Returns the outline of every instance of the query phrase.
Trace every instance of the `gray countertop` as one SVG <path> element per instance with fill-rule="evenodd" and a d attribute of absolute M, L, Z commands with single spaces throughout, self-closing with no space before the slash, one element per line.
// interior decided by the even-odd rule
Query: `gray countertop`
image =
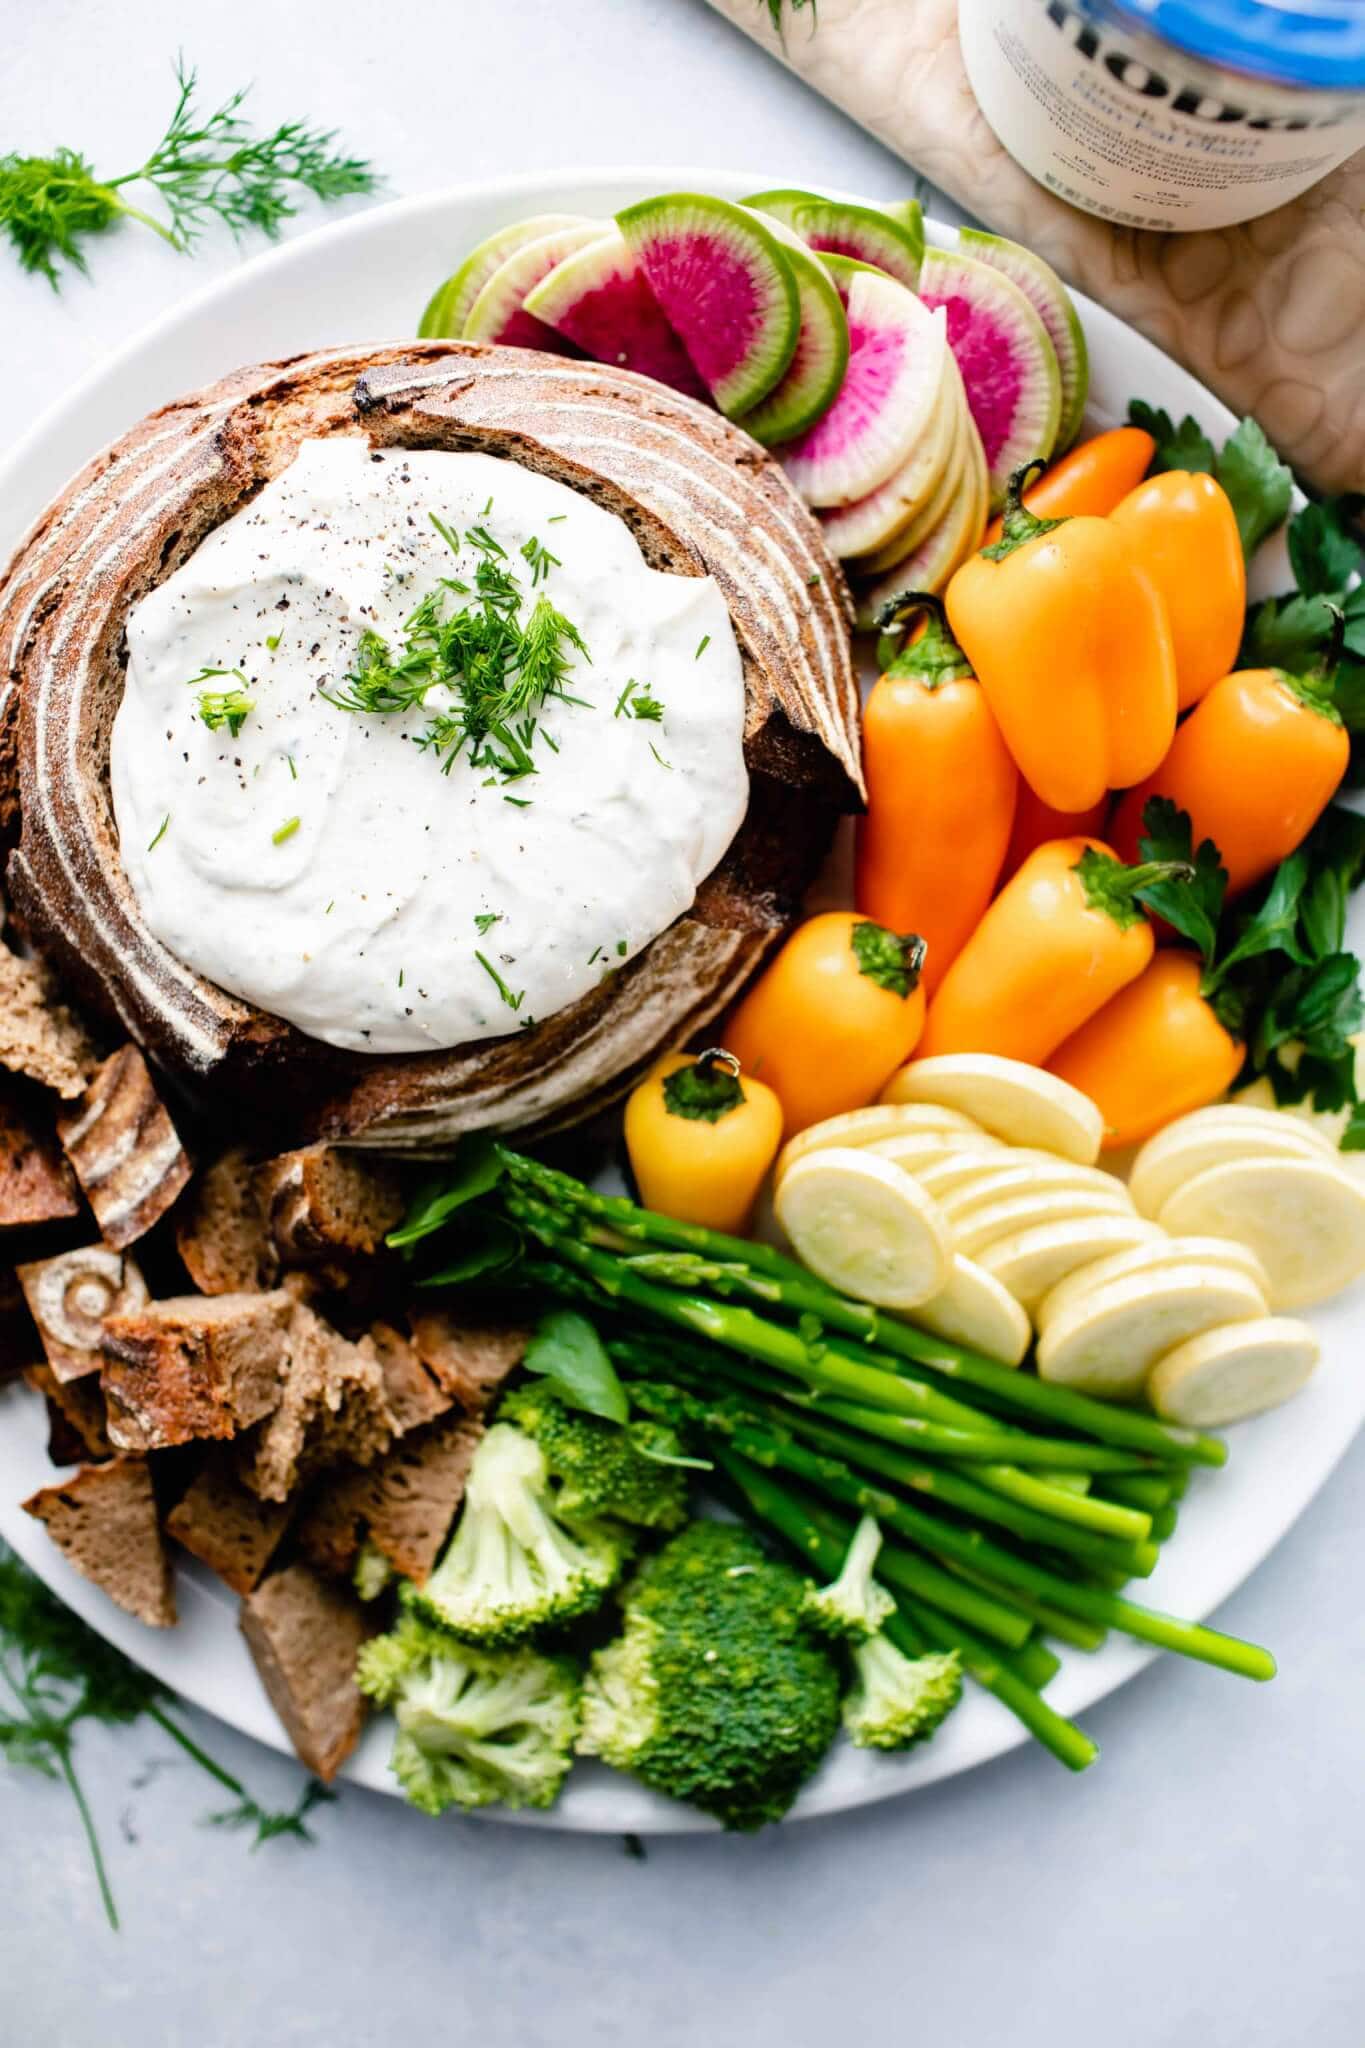
<path fill-rule="evenodd" d="M 80 1755 L 124 1916 L 121 1935 L 105 1929 L 74 1813 L 58 1787 L 0 1769 L 0 1831 L 6 1863 L 0 1921 L 1 2038 L 45 2048 L 211 2048 L 477 2040 L 485 2048 L 647 2043 L 653 2048 L 812 2048 L 843 2035 L 1012 2048 L 1291 2048 L 1353 2048 L 1365 2032 L 1364 1921 L 1365 1442 L 1219 1620 L 1275 1649 L 1282 1676 L 1258 1688 L 1167 1659 L 1086 1717 L 1105 1758 L 1079 1781 L 1034 1749 L 878 1809 L 742 1838 L 652 1841 L 641 1863 L 619 1843 L 465 1822 L 440 1827 L 384 1798 L 351 1789 L 316 1816 L 316 1848 L 280 1841 L 258 1851 L 200 1824 L 220 1800 L 151 1726 L 83 1738 Z M 115 170 L 137 157 L 165 115 L 172 54 L 182 45 L 214 95 L 256 77 L 259 116 L 325 119 L 385 167 L 400 194 L 525 168 L 657 162 L 770 165 L 775 179 L 902 194 L 906 170 L 693 0 L 393 0 L 381 9 L 346 0 L 141 0 L 129 10 L 50 0 L 10 21 L 0 85 L 0 147 L 39 150 L 64 141 Z M 85 367 L 235 256 L 214 240 L 192 266 L 132 230 L 92 249 L 93 285 L 76 281 L 58 298 L 0 256 L 0 352 L 12 435 Z M 293 1800 L 296 1770 L 203 1716 L 186 1716 L 198 1737 L 272 1803 Z"/>

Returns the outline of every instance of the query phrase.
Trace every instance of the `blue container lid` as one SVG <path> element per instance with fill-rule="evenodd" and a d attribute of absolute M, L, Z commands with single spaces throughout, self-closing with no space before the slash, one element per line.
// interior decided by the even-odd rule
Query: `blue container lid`
<path fill-rule="evenodd" d="M 1118 0 L 1113 12 L 1134 18 L 1152 32 L 1188 52 L 1238 72 L 1279 84 L 1347 93 L 1365 89 L 1365 4 L 1360 0 L 1285 0 L 1285 4 L 1272 4 L 1272 0 Z M 1104 15 L 1111 10 L 1091 0 L 1081 0 L 1086 11 Z"/>

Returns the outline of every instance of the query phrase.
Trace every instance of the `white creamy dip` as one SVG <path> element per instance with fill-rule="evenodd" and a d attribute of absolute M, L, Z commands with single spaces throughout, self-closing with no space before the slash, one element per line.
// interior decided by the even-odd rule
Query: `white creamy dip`
<path fill-rule="evenodd" d="M 714 582 L 653 571 L 623 521 L 567 487 L 508 461 L 471 453 L 384 451 L 351 437 L 306 442 L 293 463 L 130 613 L 126 686 L 112 733 L 112 792 L 124 866 L 147 926 L 174 954 L 209 980 L 334 1046 L 377 1053 L 414 1052 L 507 1035 L 572 1003 L 684 913 L 732 839 L 747 809 L 742 665 L 725 603 Z M 438 688 L 422 709 L 384 715 L 343 710 L 320 692 L 343 694 L 366 630 L 401 649 L 404 621 L 444 576 L 473 584 L 481 552 L 463 538 L 476 525 L 495 539 L 523 588 L 522 618 L 542 594 L 576 627 L 592 660 L 574 653 L 563 687 L 584 705 L 550 698 L 537 713 L 533 773 L 507 782 L 461 755 L 450 768 L 412 742 L 454 698 Z M 202 722 L 200 694 L 237 688 L 254 702 L 236 738 Z M 533 540 L 555 557 L 536 586 L 521 549 Z M 642 694 L 663 707 L 657 721 L 630 715 Z M 457 557 L 432 525 L 432 513 L 462 541 Z M 474 600 L 447 593 L 447 615 Z"/>

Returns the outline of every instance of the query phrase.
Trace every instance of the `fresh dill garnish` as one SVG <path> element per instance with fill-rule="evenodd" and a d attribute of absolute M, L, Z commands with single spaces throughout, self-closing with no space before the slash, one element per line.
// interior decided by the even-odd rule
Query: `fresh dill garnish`
<path fill-rule="evenodd" d="M 590 955 L 586 964 L 590 965 L 594 964 L 602 955 L 603 948 L 599 944 Z"/>
<path fill-rule="evenodd" d="M 482 511 L 481 518 L 486 519 L 492 511 L 494 500 L 491 493 Z"/>
<path fill-rule="evenodd" d="M 616 942 L 616 952 L 619 957 L 624 957 L 628 951 L 627 940 L 623 937 Z"/>
<path fill-rule="evenodd" d="M 66 1786 L 75 1803 L 109 1924 L 117 1930 L 118 1916 L 93 1817 L 75 1767 L 76 1732 L 83 1721 L 125 1727 L 147 1715 L 196 1764 L 236 1798 L 234 1808 L 211 1817 L 212 1824 L 254 1827 L 257 1843 L 285 1833 L 312 1840 L 304 1822 L 319 1799 L 332 1797 L 313 1779 L 291 1813 L 267 1813 L 242 1784 L 207 1754 L 164 1709 L 169 1696 L 151 1676 L 132 1664 L 52 1595 L 17 1559 L 0 1545 L 0 1674 L 5 1696 L 0 1706 L 0 1755 L 14 1767 L 26 1767 Z"/>
<path fill-rule="evenodd" d="M 335 899 L 328 902 L 330 903 L 326 906 L 325 915 L 330 915 L 335 906 Z"/>
<path fill-rule="evenodd" d="M 425 708 L 430 692 L 439 686 L 451 700 L 432 710 L 414 745 L 433 754 L 445 773 L 463 756 L 472 768 L 488 768 L 487 783 L 513 782 L 538 772 L 533 753 L 540 711 L 549 700 L 583 706 L 587 700 L 571 695 L 565 686 L 574 654 L 591 659 L 578 629 L 543 594 L 523 617 L 523 592 L 499 542 L 481 526 L 467 531 L 464 542 L 479 552 L 472 593 L 467 585 L 445 577 L 421 599 L 403 624 L 401 641 L 393 645 L 372 629 L 361 634 L 354 665 L 337 689 L 319 692 L 340 709 L 364 715 L 404 714 Z M 429 515 L 436 530 L 457 555 L 462 542 L 434 513 Z"/>
<path fill-rule="evenodd" d="M 649 693 L 647 687 L 638 683 L 632 678 L 626 684 L 617 701 L 613 714 L 614 719 L 625 715 L 645 721 L 661 722 L 665 710 L 662 702 Z"/>
<path fill-rule="evenodd" d="M 201 689 L 197 702 L 198 716 L 211 732 L 226 728 L 231 738 L 236 740 L 256 702 L 248 693 L 249 680 L 240 668 L 206 667 L 188 680 L 188 688 L 230 677 L 234 679 L 234 687 L 218 691 Z"/>
<path fill-rule="evenodd" d="M 667 761 L 661 754 L 653 742 L 650 742 L 650 750 L 656 760 L 667 770 L 672 771 L 674 765 Z"/>
<path fill-rule="evenodd" d="M 701 656 L 705 651 L 711 640 L 711 635 L 705 634 L 699 643 L 694 655 L 694 660 L 699 660 Z"/>
<path fill-rule="evenodd" d="M 303 189 L 325 202 L 374 190 L 379 181 L 369 162 L 334 151 L 335 133 L 290 120 L 266 135 L 254 136 L 241 111 L 248 92 L 238 91 L 207 115 L 195 104 L 196 72 L 177 60 L 177 104 L 166 130 L 148 157 L 135 168 L 112 178 L 100 178 L 84 154 L 62 147 L 43 157 L 12 152 L 0 157 L 0 225 L 24 270 L 43 275 L 57 289 L 62 262 L 85 271 L 84 240 L 124 219 L 140 222 L 181 253 L 189 250 L 212 219 L 223 221 L 235 236 L 255 228 L 274 238 L 297 210 L 292 190 Z M 131 203 L 124 188 L 147 183 L 163 202 L 162 217 Z"/>
<path fill-rule="evenodd" d="M 289 768 L 291 779 L 298 780 L 297 768 L 292 754 L 286 754 L 285 757 Z"/>
<path fill-rule="evenodd" d="M 546 523 L 560 523 L 567 519 L 568 514 L 559 514 L 548 517 Z"/>
<path fill-rule="evenodd" d="M 552 554 L 536 537 L 531 537 L 523 545 L 520 552 L 531 568 L 533 589 L 548 575 L 550 568 L 562 566 L 560 559 Z"/>
<path fill-rule="evenodd" d="M 501 999 L 514 1012 L 519 1011 L 524 1000 L 524 991 L 514 995 L 503 977 L 482 952 L 476 950 L 475 957 L 496 986 Z"/>
<path fill-rule="evenodd" d="M 527 808 L 532 807 L 532 800 L 528 799 L 522 799 L 509 795 L 505 795 L 503 800 L 508 803 L 521 808 Z"/>
<path fill-rule="evenodd" d="M 264 644 L 269 651 L 273 652 L 278 650 L 282 636 L 278 633 L 266 636 Z"/>
<path fill-rule="evenodd" d="M 485 912 L 476 914 L 473 921 L 476 928 L 481 936 L 486 936 L 489 930 L 502 919 L 502 913 Z"/>
<path fill-rule="evenodd" d="M 404 970 L 400 968 L 397 979 L 397 984 L 399 988 L 402 988 L 404 984 Z"/>
<path fill-rule="evenodd" d="M 301 820 L 298 816 L 294 816 L 282 823 L 271 836 L 273 845 L 281 845 L 294 836 L 300 828 Z"/>
<path fill-rule="evenodd" d="M 169 826 L 171 814 L 168 812 L 163 818 L 153 839 L 149 843 L 147 851 L 153 850 L 164 836 Z"/>

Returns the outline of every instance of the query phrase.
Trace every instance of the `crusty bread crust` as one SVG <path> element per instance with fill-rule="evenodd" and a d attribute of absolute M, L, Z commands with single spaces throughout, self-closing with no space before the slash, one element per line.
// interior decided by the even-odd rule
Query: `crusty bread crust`
<path fill-rule="evenodd" d="M 21 822 L 10 887 L 36 939 L 93 1009 L 115 1017 L 152 1056 L 187 1083 L 208 1083 L 235 1120 L 257 1112 L 279 1141 L 309 1136 L 441 1152 L 470 1127 L 545 1129 L 579 1119 L 623 1091 L 663 1047 L 682 1042 L 723 1010 L 781 933 L 820 859 L 837 815 L 861 796 L 847 589 L 812 520 L 778 466 L 747 436 L 706 408 L 626 371 L 518 350 L 448 342 L 338 351 L 247 369 L 150 415 L 78 477 L 37 525 L 0 586 L 0 832 Z M 656 567 L 715 577 L 731 610 L 745 664 L 750 815 L 692 909 L 594 993 L 520 1036 L 423 1055 L 375 1058 L 333 1050 L 202 980 L 149 933 L 122 870 L 108 784 L 109 735 L 123 686 L 124 626 L 131 607 L 288 462 L 306 437 L 364 433 L 376 445 L 483 450 L 550 474 L 622 516 Z"/>

